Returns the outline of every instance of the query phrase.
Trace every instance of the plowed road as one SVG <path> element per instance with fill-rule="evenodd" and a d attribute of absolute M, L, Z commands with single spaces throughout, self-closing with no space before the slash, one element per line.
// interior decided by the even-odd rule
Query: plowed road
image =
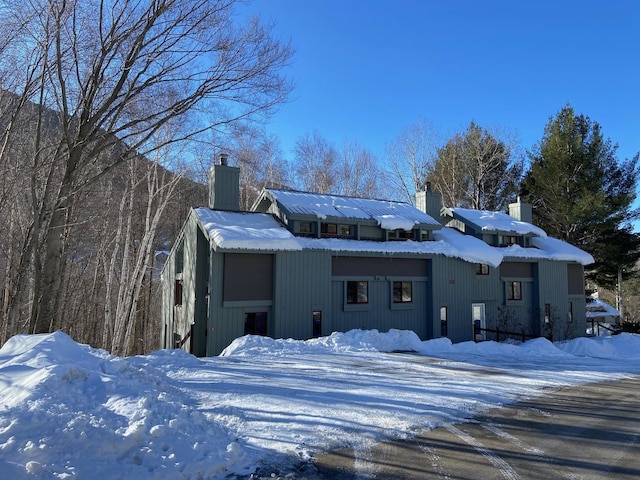
<path fill-rule="evenodd" d="M 416 479 L 473 479 L 492 480 L 547 479 L 600 480 L 605 479 L 628 480 L 640 478 L 640 377 L 620 381 L 590 384 L 563 389 L 544 396 L 492 410 L 468 423 L 444 427 L 425 432 L 412 440 L 380 443 L 364 453 L 343 450 L 320 456 L 317 461 L 318 478 L 340 480 L 366 479 L 371 478 L 387 480 Z"/>

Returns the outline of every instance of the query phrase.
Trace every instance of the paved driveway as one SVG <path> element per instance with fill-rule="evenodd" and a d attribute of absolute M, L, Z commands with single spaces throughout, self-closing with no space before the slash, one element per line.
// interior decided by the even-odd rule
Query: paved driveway
<path fill-rule="evenodd" d="M 612 479 L 621 480 L 640 479 L 640 376 L 627 380 L 570 387 L 544 396 L 492 410 L 468 423 L 428 431 L 410 441 L 387 442 L 374 446 L 370 451 L 354 454 L 353 450 L 343 450 L 320 456 L 317 460 L 318 475 L 308 478 L 344 480 L 373 478 L 386 480 L 415 479 L 506 479 L 510 480 L 527 479 Z"/>

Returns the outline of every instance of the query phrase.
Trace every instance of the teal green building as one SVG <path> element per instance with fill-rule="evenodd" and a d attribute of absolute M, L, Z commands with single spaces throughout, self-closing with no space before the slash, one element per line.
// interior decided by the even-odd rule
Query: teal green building
<path fill-rule="evenodd" d="M 182 348 L 198 356 L 218 355 L 236 338 L 247 334 L 266 335 L 276 338 L 307 339 L 353 329 L 411 329 L 423 340 L 448 336 L 453 342 L 516 339 L 544 336 L 557 341 L 586 335 L 586 308 L 584 286 L 584 266 L 594 262 L 590 254 L 550 236 L 531 223 L 531 206 L 517 201 L 509 206 L 509 213 L 442 207 L 440 195 L 427 189 L 416 194 L 415 206 L 400 202 L 329 195 L 287 190 L 265 189 L 248 213 L 239 210 L 239 169 L 223 163 L 210 168 L 210 208 L 193 208 L 172 249 L 162 272 L 163 312 L 160 348 Z"/>

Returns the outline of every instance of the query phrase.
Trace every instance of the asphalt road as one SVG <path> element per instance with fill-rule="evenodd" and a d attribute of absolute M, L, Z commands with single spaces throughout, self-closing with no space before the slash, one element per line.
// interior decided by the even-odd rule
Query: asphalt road
<path fill-rule="evenodd" d="M 640 478 L 640 376 L 628 380 L 583 385 L 550 392 L 544 396 L 495 409 L 477 417 L 471 422 L 427 431 L 412 440 L 387 442 L 376 445 L 369 451 L 354 454 L 353 450 L 341 450 L 317 457 L 315 466 L 317 470 L 309 479 L 353 480 L 374 478 L 381 480 L 424 479 L 445 479 L 450 480 L 473 479 L 491 480 L 546 479 L 599 480 L 606 479 L 627 480 Z"/>

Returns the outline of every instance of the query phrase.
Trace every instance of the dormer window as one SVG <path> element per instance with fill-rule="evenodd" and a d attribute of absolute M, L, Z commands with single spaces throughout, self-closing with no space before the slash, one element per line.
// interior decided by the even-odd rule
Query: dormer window
<path fill-rule="evenodd" d="M 348 237 L 352 236 L 351 230 L 351 226 L 349 225 L 339 225 L 338 230 L 338 232 L 339 236 Z"/>
<path fill-rule="evenodd" d="M 514 235 L 505 235 L 500 237 L 501 240 L 500 243 L 503 246 L 519 245 L 520 244 L 519 239 L 519 237 Z"/>
<path fill-rule="evenodd" d="M 423 229 L 421 230 L 420 231 L 420 240 L 423 241 L 429 241 L 433 240 L 433 234 L 431 230 Z"/>
<path fill-rule="evenodd" d="M 322 234 L 331 235 L 337 235 L 338 231 L 338 228 L 337 224 L 333 223 L 323 223 L 322 225 L 321 232 Z"/>
<path fill-rule="evenodd" d="M 396 230 L 390 230 L 388 233 L 388 239 L 391 240 L 396 240 L 400 241 L 409 240 L 414 238 L 414 233 L 412 230 L 408 231 L 402 229 L 398 229 Z"/>
<path fill-rule="evenodd" d="M 313 235 L 313 224 L 310 222 L 299 222 L 298 229 L 299 234 L 306 236 L 309 235 Z"/>
<path fill-rule="evenodd" d="M 326 223 L 322 223 L 321 227 L 321 231 L 322 235 L 327 236 L 335 236 L 343 238 L 351 238 L 353 235 L 353 226 L 346 224 Z"/>

